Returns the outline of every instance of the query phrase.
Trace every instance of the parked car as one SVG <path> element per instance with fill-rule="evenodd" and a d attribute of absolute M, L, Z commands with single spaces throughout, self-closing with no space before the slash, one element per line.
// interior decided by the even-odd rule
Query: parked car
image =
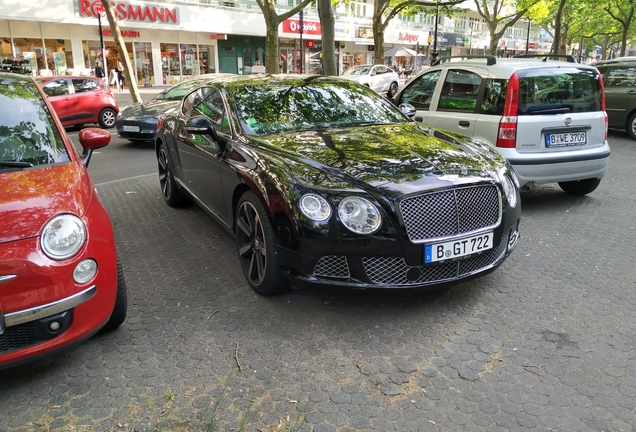
<path fill-rule="evenodd" d="M 40 78 L 36 80 L 50 101 L 63 126 L 81 126 L 88 123 L 97 123 L 103 128 L 112 128 L 115 124 L 115 119 L 119 108 L 114 96 L 111 91 L 101 78 L 82 76 L 53 76 Z"/>
<path fill-rule="evenodd" d="M 383 65 L 359 65 L 347 69 L 340 77 L 354 81 L 369 87 L 377 93 L 385 93 L 389 98 L 397 94 L 399 78 L 397 73 L 388 67 Z"/>
<path fill-rule="evenodd" d="M 593 66 L 597 67 L 603 77 L 606 102 L 606 107 L 609 123 L 609 127 L 628 131 L 631 138 L 636 140 L 636 57 L 624 57 L 610 60 L 596 62 Z"/>
<path fill-rule="evenodd" d="M 16 74 L 0 73 L 0 345 L 0 370 L 53 353 L 82 341 L 101 329 L 113 330 L 125 320 L 127 307 L 125 279 L 116 252 L 112 228 L 108 215 L 99 200 L 86 168 L 93 150 L 106 146 L 111 135 L 103 129 L 86 128 L 79 132 L 79 140 L 84 150 L 80 158 L 52 110 L 52 106 L 31 78 Z"/>
<path fill-rule="evenodd" d="M 466 135 L 486 143 L 499 151 L 511 163 L 522 185 L 557 183 L 567 193 L 578 195 L 588 194 L 597 188 L 606 171 L 610 153 L 607 137 L 607 119 L 602 81 L 597 68 L 564 61 L 528 58 L 496 58 L 492 56 L 462 60 L 451 58 L 429 68 L 409 82 L 393 100 L 398 105 L 406 105 L 406 109 L 416 109 L 415 120 L 431 126 Z"/>
<path fill-rule="evenodd" d="M 285 291 L 292 285 L 311 285 L 362 288 L 404 288 L 439 287 L 491 272 L 500 265 L 517 244 L 520 214 L 519 193 L 515 175 L 504 158 L 488 146 L 459 134 L 438 131 L 413 122 L 382 96 L 357 83 L 333 77 L 300 75 L 254 76 L 208 77 L 188 94 L 175 112 L 161 116 L 155 145 L 162 196 L 168 205 L 176 207 L 193 200 L 235 236 L 241 267 L 249 285 L 259 294 L 268 295 Z"/>
<path fill-rule="evenodd" d="M 117 135 L 121 138 L 127 139 L 131 141 L 153 141 L 157 130 L 157 120 L 160 115 L 172 112 L 179 104 L 185 95 L 200 84 L 202 75 L 196 78 L 187 80 L 174 85 L 160 93 L 151 100 L 141 103 L 132 104 L 123 108 L 116 118 L 116 123 Z"/>

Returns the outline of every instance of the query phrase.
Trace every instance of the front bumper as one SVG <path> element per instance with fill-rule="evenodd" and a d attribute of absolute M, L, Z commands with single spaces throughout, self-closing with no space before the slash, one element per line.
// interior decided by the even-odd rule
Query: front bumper
<path fill-rule="evenodd" d="M 425 264 L 423 259 L 424 245 L 417 245 L 406 250 L 386 245 L 359 245 L 359 247 L 333 248 L 330 253 L 324 248 L 314 244 L 324 254 L 311 256 L 286 249 L 281 250 L 283 272 L 292 285 L 309 286 L 335 286 L 359 289 L 378 288 L 383 289 L 418 288 L 437 289 L 489 273 L 497 268 L 503 262 L 516 246 L 519 238 L 519 217 L 512 222 L 495 230 L 495 244 L 493 248 L 486 251 L 457 259 Z"/>

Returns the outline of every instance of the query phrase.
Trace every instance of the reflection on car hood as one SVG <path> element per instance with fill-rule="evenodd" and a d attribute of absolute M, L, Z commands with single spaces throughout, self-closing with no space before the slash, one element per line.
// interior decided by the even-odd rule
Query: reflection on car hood
<path fill-rule="evenodd" d="M 177 107 L 180 101 L 171 100 L 167 101 L 163 100 L 153 100 L 139 104 L 135 104 L 128 106 L 121 111 L 121 119 L 132 120 L 132 119 L 151 118 L 157 118 L 159 115 Z"/>
<path fill-rule="evenodd" d="M 326 187 L 338 187 L 339 182 L 367 190 L 379 187 L 402 194 L 421 190 L 426 185 L 437 183 L 448 186 L 448 181 L 459 183 L 473 181 L 477 178 L 496 179 L 495 171 L 506 165 L 505 160 L 494 150 L 466 136 L 438 130 L 414 123 L 407 123 L 398 125 L 370 126 L 307 131 L 270 137 L 262 143 L 272 151 L 280 154 L 298 178 L 308 184 L 317 184 L 316 175 L 319 171 L 324 175 L 319 182 Z"/>
<path fill-rule="evenodd" d="M 340 78 L 348 79 L 349 80 L 358 82 L 363 81 L 370 79 L 370 76 L 368 75 L 341 75 Z"/>
<path fill-rule="evenodd" d="M 88 176 L 81 162 L 70 162 L 48 167 L 28 169 L 16 172 L 0 173 L 0 243 L 33 237 L 39 235 L 45 223 L 54 216 L 63 213 L 72 213 L 78 216 L 82 217 L 90 203 L 93 192 Z"/>

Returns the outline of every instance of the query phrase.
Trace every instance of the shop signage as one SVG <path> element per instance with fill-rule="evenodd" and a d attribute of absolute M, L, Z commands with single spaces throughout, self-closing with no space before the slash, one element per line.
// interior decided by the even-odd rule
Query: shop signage
<path fill-rule="evenodd" d="M 215 39 L 222 40 L 227 40 L 227 35 L 220 35 L 216 34 L 214 35 L 210 35 L 210 39 L 217 40 Z"/>
<path fill-rule="evenodd" d="M 536 44 L 534 43 L 529 43 L 528 47 L 530 48 L 528 49 L 536 49 Z"/>
<path fill-rule="evenodd" d="M 406 32 L 400 32 L 398 38 L 399 41 L 405 41 L 410 43 L 414 43 L 419 42 L 419 35 Z"/>
<path fill-rule="evenodd" d="M 140 38 L 140 32 L 136 31 L 122 30 L 120 30 L 122 37 L 136 38 Z M 105 37 L 111 37 L 113 36 L 112 31 L 108 29 L 104 29 L 101 34 Z"/>
<path fill-rule="evenodd" d="M 307 40 L 305 43 L 306 47 L 311 49 L 315 47 L 315 42 L 312 40 Z"/>
<path fill-rule="evenodd" d="M 117 19 L 122 21 L 157 22 L 169 24 L 179 24 L 179 20 L 178 7 L 165 7 L 153 5 L 145 5 L 131 4 L 127 2 L 110 1 Z M 100 0 L 78 0 L 80 13 L 80 17 L 97 17 L 103 10 L 103 6 Z"/>
<path fill-rule="evenodd" d="M 319 22 L 307 21 L 303 21 L 302 30 L 303 34 L 321 35 L 321 26 Z M 299 34 L 300 32 L 300 21 L 295 19 L 288 19 L 283 22 L 283 32 Z"/>
<path fill-rule="evenodd" d="M 344 23 L 334 23 L 334 34 L 336 38 L 354 38 L 355 36 L 354 28 L 352 24 Z"/>
<path fill-rule="evenodd" d="M 358 38 L 373 39 L 374 35 L 373 34 L 373 29 L 372 27 L 364 26 L 357 26 L 356 29 L 356 37 Z"/>

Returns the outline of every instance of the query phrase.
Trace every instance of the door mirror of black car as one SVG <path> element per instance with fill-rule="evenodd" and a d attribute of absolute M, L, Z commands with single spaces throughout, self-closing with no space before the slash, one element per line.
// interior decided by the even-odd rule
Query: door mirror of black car
<path fill-rule="evenodd" d="M 209 135 L 215 141 L 219 140 L 216 131 L 212 122 L 208 117 L 203 116 L 191 117 L 193 118 L 188 119 L 184 128 L 184 131 L 194 134 L 201 135 Z"/>
<path fill-rule="evenodd" d="M 403 103 L 399 105 L 399 110 L 405 115 L 410 118 L 414 117 L 416 113 L 416 110 L 414 106 L 410 104 L 406 103 Z"/>

